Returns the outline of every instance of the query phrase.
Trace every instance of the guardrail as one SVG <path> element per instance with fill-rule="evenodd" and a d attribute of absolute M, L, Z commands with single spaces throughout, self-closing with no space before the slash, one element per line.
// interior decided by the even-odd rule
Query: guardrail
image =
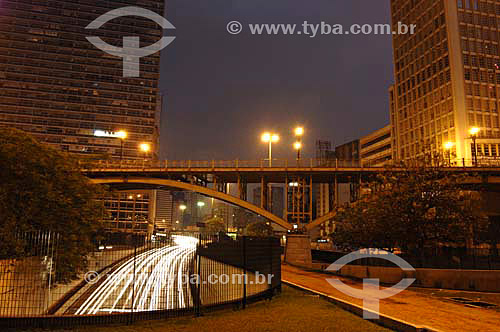
<path fill-rule="evenodd" d="M 308 168 L 312 169 L 317 168 L 349 168 L 372 169 L 409 168 L 423 167 L 462 168 L 473 168 L 500 167 L 500 158 L 479 159 L 476 166 L 473 160 L 469 160 L 463 159 L 459 161 L 454 161 L 438 165 L 431 163 L 426 164 L 421 162 L 410 162 L 403 164 L 399 163 L 373 164 L 369 162 L 363 162 L 347 160 L 321 160 L 312 158 L 292 161 L 284 159 L 275 159 L 270 164 L 268 160 L 160 160 L 151 160 L 147 159 L 139 160 L 100 160 L 88 162 L 82 162 L 82 168 L 87 169 L 142 169 L 146 168 L 171 169 L 191 169 L 195 168 L 208 169 L 253 169 Z"/>

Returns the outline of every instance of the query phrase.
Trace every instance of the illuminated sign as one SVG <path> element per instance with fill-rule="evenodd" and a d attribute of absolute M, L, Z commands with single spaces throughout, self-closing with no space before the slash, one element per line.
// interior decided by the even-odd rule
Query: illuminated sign
<path fill-rule="evenodd" d="M 99 137 L 105 137 L 116 138 L 120 138 L 120 136 L 118 133 L 106 131 L 100 130 L 95 130 L 94 132 L 94 136 Z"/>

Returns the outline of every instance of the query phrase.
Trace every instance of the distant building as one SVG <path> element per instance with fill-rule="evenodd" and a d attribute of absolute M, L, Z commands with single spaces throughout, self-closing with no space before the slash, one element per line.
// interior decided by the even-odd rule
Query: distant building
<path fill-rule="evenodd" d="M 268 210 L 273 214 L 283 219 L 285 206 L 284 188 L 280 186 L 271 186 L 271 194 L 268 198 Z M 261 187 L 259 186 L 253 189 L 253 204 L 260 207 L 261 205 Z"/>
<path fill-rule="evenodd" d="M 172 195 L 170 191 L 160 190 L 155 190 L 156 205 L 155 212 L 155 226 L 157 230 L 164 231 L 172 229 L 174 223 L 173 216 L 173 199 Z"/>
<path fill-rule="evenodd" d="M 391 164 L 393 155 L 392 150 L 391 126 L 389 125 L 365 136 L 360 139 L 360 147 L 361 163 L 363 167 L 377 167 Z"/>
<path fill-rule="evenodd" d="M 335 147 L 335 154 L 337 161 L 338 159 L 339 166 L 358 166 L 360 161 L 360 143 L 359 139 Z"/>
<path fill-rule="evenodd" d="M 104 225 L 108 231 L 117 232 L 145 234 L 152 232 L 151 215 L 154 215 L 155 209 L 154 199 L 151 198 L 152 192 L 147 190 L 145 191 L 123 192 L 113 192 L 109 194 L 104 202 L 105 207 L 107 211 L 103 219 Z"/>

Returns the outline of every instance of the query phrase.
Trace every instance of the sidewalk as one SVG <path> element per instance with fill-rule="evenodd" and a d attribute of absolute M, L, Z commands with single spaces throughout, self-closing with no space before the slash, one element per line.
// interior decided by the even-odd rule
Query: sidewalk
<path fill-rule="evenodd" d="M 500 311 L 492 309 L 487 309 L 468 307 L 462 304 L 454 303 L 447 300 L 434 297 L 428 292 L 406 290 L 391 298 L 380 300 L 380 313 L 417 325 L 424 326 L 437 330 L 445 332 L 469 331 L 496 332 L 500 331 Z M 362 300 L 356 299 L 339 292 L 326 281 L 327 278 L 336 278 L 353 287 L 362 288 L 361 283 L 348 279 L 320 273 L 307 271 L 288 265 L 282 265 L 282 280 L 306 287 L 358 305 L 362 305 Z M 474 293 L 468 292 L 468 297 L 473 299 L 479 297 L 480 293 Z M 495 298 L 496 295 L 489 295 Z M 457 292 L 449 292 L 452 294 Z M 500 301 L 500 294 L 498 295 Z"/>

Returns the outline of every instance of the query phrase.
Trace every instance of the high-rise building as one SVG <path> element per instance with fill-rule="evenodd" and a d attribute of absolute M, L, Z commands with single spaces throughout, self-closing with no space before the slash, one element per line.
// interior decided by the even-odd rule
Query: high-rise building
<path fill-rule="evenodd" d="M 474 145 L 469 130 L 473 127 L 479 127 L 478 141 L 478 154 L 481 159 L 493 159 L 499 156 L 500 133 L 498 112 L 500 104 L 500 56 L 499 52 L 500 2 L 481 0 L 391 0 L 392 22 L 394 26 L 400 22 L 417 25 L 415 34 L 393 34 L 395 74 L 395 89 L 396 109 L 393 121 L 396 137 L 398 158 L 404 161 L 431 156 L 445 156 L 444 145 L 452 146 L 451 153 L 453 161 L 458 164 L 470 163 L 474 154 Z"/>
<path fill-rule="evenodd" d="M 137 16 L 116 17 L 96 30 L 85 30 L 86 26 L 103 14 L 120 7 L 136 5 L 163 15 L 164 1 L 158 0 L 121 2 L 116 0 L 83 0 L 79 1 L 57 0 L 52 1 L 6 0 L 0 2 L 0 126 L 14 127 L 26 131 L 42 142 L 71 153 L 104 156 L 114 158 L 135 159 L 144 157 L 144 153 L 139 148 L 140 143 L 149 143 L 154 156 L 158 151 L 158 123 L 161 104 L 158 91 L 158 84 L 160 61 L 159 53 L 141 58 L 140 77 L 123 77 L 123 59 L 110 55 L 91 44 L 85 37 L 100 36 L 107 43 L 120 47 L 124 36 L 139 36 L 143 46 L 155 43 L 162 36 L 162 31 L 156 23 Z M 111 192 L 104 201 L 108 211 L 103 220 L 107 230 L 113 232 L 152 233 L 156 208 L 155 191 Z M 116 134 L 120 131 L 126 132 L 126 138 L 120 139 Z"/>
<path fill-rule="evenodd" d="M 171 191 L 161 190 L 155 190 L 155 223 L 154 223 L 156 230 L 164 231 L 172 229 L 176 220 L 173 220 L 174 216 L 174 212 L 173 197 Z"/>
<path fill-rule="evenodd" d="M 71 1 L 65 0 L 43 1 L 19 0 L 1 0 L 0 8 L 0 126 L 16 127 L 29 133 L 39 140 L 73 153 L 108 155 L 117 158 L 121 156 L 121 140 L 111 134 L 123 130 L 129 133 L 123 143 L 123 154 L 125 158 L 143 158 L 138 146 L 143 142 L 150 143 L 156 152 L 159 103 L 158 83 L 160 63 L 159 53 L 141 58 L 140 77 L 123 77 L 123 60 L 98 49 L 87 40 L 87 36 L 99 36 L 107 43 L 120 47 L 124 36 L 139 36 L 142 46 L 154 44 L 162 36 L 162 31 L 156 23 L 145 18 L 134 16 L 127 16 L 115 18 L 96 30 L 85 30 L 86 26 L 100 16 L 113 9 L 136 5 L 163 15 L 164 0 L 148 0 L 144 1 L 92 0 Z"/>

